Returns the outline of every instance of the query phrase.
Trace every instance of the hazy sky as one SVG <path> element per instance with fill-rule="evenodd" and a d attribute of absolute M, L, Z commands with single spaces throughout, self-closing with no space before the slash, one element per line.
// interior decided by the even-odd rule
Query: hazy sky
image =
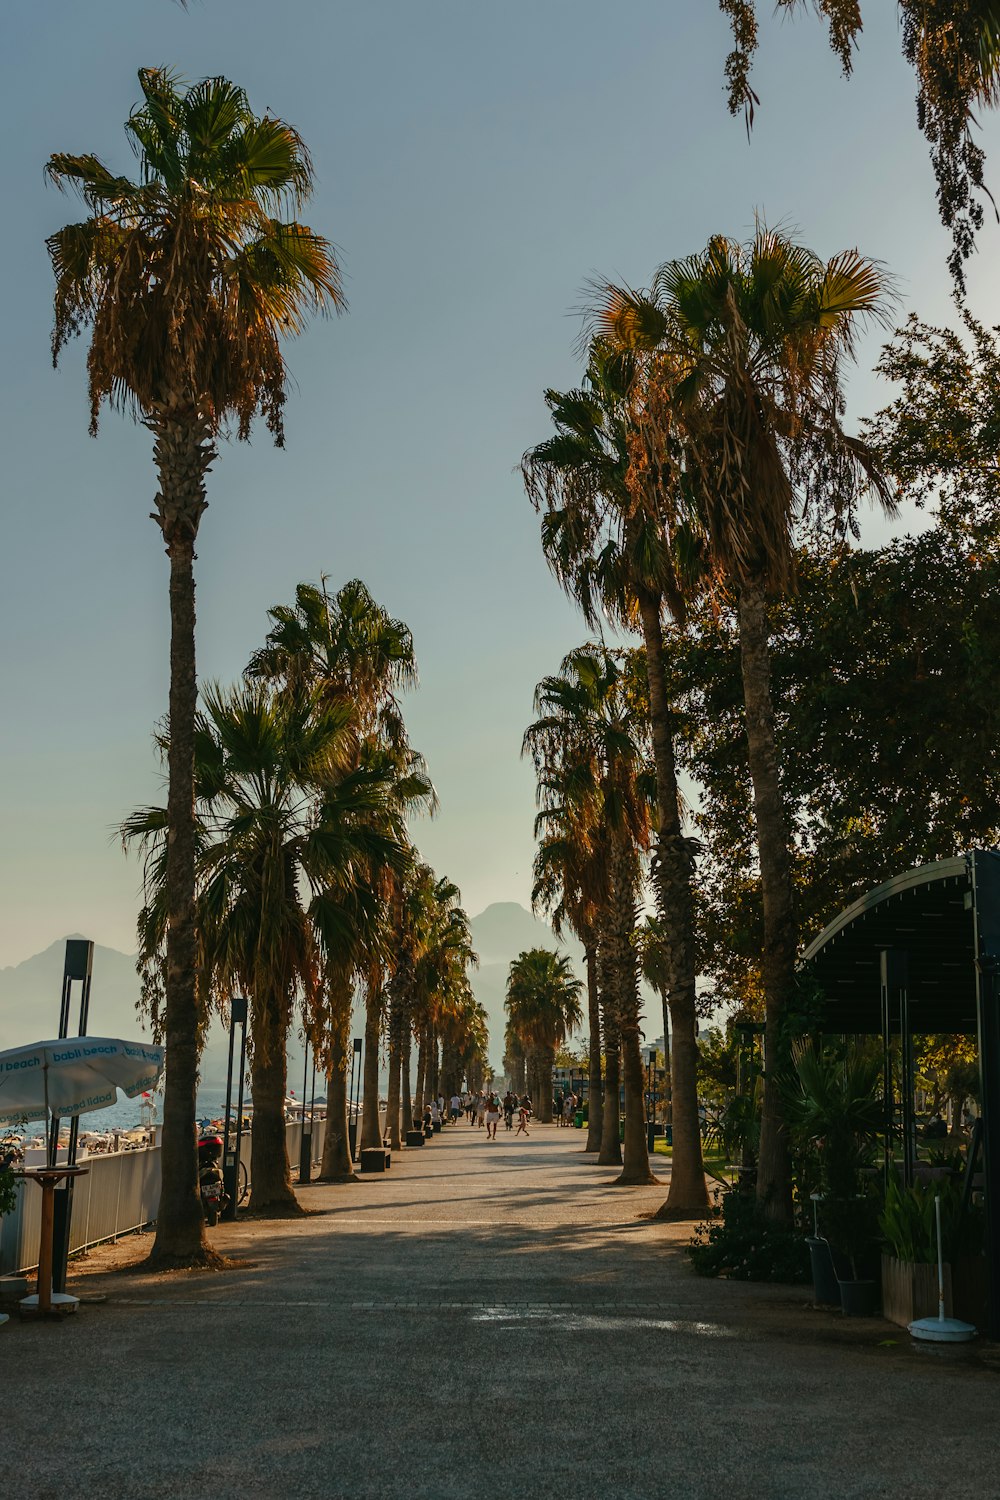
<path fill-rule="evenodd" d="M 168 0 L 52 0 L 5 10 L 2 64 L 7 133 L 3 390 L 2 719 L 0 726 L 0 964 L 15 963 L 70 930 L 131 951 L 139 874 L 114 843 L 113 828 L 132 805 L 160 797 L 151 731 L 167 700 L 167 563 L 149 512 L 155 485 L 147 433 L 107 414 L 96 442 L 88 437 L 82 340 L 53 374 L 48 356 L 52 285 L 43 237 L 81 211 L 42 181 L 50 151 L 95 151 L 124 171 L 132 168 L 122 124 L 138 94 L 137 68 L 168 63 L 190 79 L 222 72 L 246 85 L 254 105 L 290 119 L 314 152 L 318 186 L 306 218 L 340 247 L 351 308 L 347 318 L 320 323 L 288 350 L 293 377 L 283 454 L 266 437 L 224 447 L 211 479 L 197 562 L 199 676 L 231 680 L 266 632 L 266 607 L 290 598 L 299 579 L 359 577 L 414 630 L 423 680 L 406 713 L 440 790 L 441 816 L 416 830 L 425 857 L 459 883 L 471 912 L 494 900 L 529 898 L 534 783 L 518 752 L 534 685 L 584 633 L 547 571 L 515 467 L 524 448 L 548 435 L 542 390 L 576 381 L 574 306 L 594 271 L 644 284 L 659 261 L 700 248 L 712 232 L 746 233 L 756 210 L 793 226 L 823 256 L 855 244 L 893 269 L 903 304 L 938 320 L 950 317 L 947 251 L 891 4 L 864 6 L 869 22 L 854 81 L 843 81 L 817 22 L 767 23 L 756 85 L 763 102 L 751 142 L 725 109 L 722 74 L 728 34 L 714 0 L 370 0 L 350 5 L 337 0 L 194 0 L 186 12 Z M 998 232 L 989 228 L 971 282 L 978 312 L 992 317 Z M 852 410 L 870 410 L 881 394 L 863 365 L 852 386 Z M 986 138 L 996 168 L 1000 143 L 992 122 Z"/>

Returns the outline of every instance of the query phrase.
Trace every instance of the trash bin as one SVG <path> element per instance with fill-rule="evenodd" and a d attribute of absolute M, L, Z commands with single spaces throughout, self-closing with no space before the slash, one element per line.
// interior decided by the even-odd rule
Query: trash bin
<path fill-rule="evenodd" d="M 574 1127 L 582 1130 L 584 1122 L 584 1115 L 582 1110 L 577 1110 L 574 1115 Z"/>

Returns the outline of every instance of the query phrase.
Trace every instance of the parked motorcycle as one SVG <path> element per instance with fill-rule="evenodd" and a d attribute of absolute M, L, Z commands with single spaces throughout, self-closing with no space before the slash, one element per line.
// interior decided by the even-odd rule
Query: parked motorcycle
<path fill-rule="evenodd" d="M 230 1201 L 224 1189 L 224 1181 L 221 1163 L 223 1144 L 221 1137 L 213 1135 L 201 1138 L 198 1143 L 199 1183 L 203 1212 L 208 1226 L 214 1226 Z"/>

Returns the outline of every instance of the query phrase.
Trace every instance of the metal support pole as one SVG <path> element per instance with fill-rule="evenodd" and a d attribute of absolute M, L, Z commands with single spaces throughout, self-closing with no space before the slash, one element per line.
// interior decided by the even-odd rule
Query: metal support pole
<path fill-rule="evenodd" d="M 235 1022 L 231 1013 L 229 1032 L 227 1074 L 223 1143 L 223 1187 L 229 1201 L 223 1213 L 225 1219 L 235 1218 L 235 1202 L 237 1190 L 233 1169 L 235 1158 L 230 1146 L 231 1111 L 235 1032 Z"/>
<path fill-rule="evenodd" d="M 359 1152 L 359 1144 L 360 1124 L 359 1115 L 363 1070 L 361 1057 L 363 1044 L 363 1038 L 353 1038 L 352 1074 L 354 1070 L 354 1062 L 357 1062 L 356 1075 L 356 1096 L 352 1111 L 352 1117 L 349 1122 L 349 1140 L 352 1162 L 358 1158 Z"/>
<path fill-rule="evenodd" d="M 990 954 L 979 958 L 978 973 L 979 1065 L 980 1069 L 983 1168 L 987 1229 L 987 1273 L 989 1288 L 989 1338 L 1000 1339 L 1000 1004 L 998 1000 L 997 959 Z"/>
<path fill-rule="evenodd" d="M 231 1026 L 239 1025 L 241 1029 L 240 1056 L 237 1089 L 237 1109 L 234 1147 L 230 1164 L 228 1154 L 228 1138 L 225 1147 L 225 1159 L 230 1172 L 231 1189 L 227 1184 L 230 1201 L 225 1213 L 226 1219 L 235 1219 L 237 1215 L 239 1195 L 239 1177 L 243 1124 L 246 1048 L 246 1030 L 248 1003 L 246 998 L 234 996 L 231 1001 Z"/>
<path fill-rule="evenodd" d="M 895 1126 L 895 1103 L 893 1089 L 891 1007 L 890 992 L 894 984 L 894 950 L 885 949 L 880 952 L 880 989 L 883 1053 L 884 1138 L 883 1147 L 884 1180 L 887 1186 L 893 1169 Z"/>
<path fill-rule="evenodd" d="M 311 1122 L 308 1134 L 306 1126 L 306 1100 L 308 1080 L 309 1058 L 309 1042 L 307 1038 L 305 1045 L 303 1086 L 302 1093 L 302 1119 L 300 1143 L 299 1185 L 308 1184 L 311 1179 Z"/>
<path fill-rule="evenodd" d="M 94 943 L 85 939 L 67 939 L 65 952 L 63 985 L 60 1008 L 60 1037 L 68 1036 L 72 982 L 78 979 L 82 984 L 80 1004 L 78 1035 L 87 1035 Z M 52 1290 L 64 1294 L 66 1285 L 73 1196 L 73 1177 L 67 1177 L 60 1188 L 53 1193 L 53 1241 Z M 66 1166 L 76 1166 L 79 1125 L 79 1116 L 71 1116 Z M 59 1120 L 53 1119 L 48 1144 L 48 1163 L 55 1166 L 58 1150 Z"/>
<path fill-rule="evenodd" d="M 915 1175 L 916 1147 L 916 1131 L 914 1091 L 915 1086 L 912 1037 L 909 1015 L 908 988 L 904 985 L 899 992 L 900 1038 L 901 1062 L 901 1094 L 904 1182 L 907 1187 L 913 1187 Z"/>
<path fill-rule="evenodd" d="M 899 949 L 884 949 L 880 955 L 880 971 L 883 1001 L 883 1040 L 891 1037 L 893 1015 L 897 1016 L 901 1048 L 900 1102 L 901 1110 L 901 1135 L 904 1184 L 912 1186 L 916 1145 L 913 1091 L 913 1059 L 909 1015 L 908 986 L 908 953 Z M 884 1078 L 888 1081 L 887 1110 L 892 1103 L 891 1047 L 887 1047 L 884 1065 Z M 892 1139 L 887 1145 L 886 1170 L 891 1168 Z M 890 1137 L 894 1126 L 890 1121 Z"/>

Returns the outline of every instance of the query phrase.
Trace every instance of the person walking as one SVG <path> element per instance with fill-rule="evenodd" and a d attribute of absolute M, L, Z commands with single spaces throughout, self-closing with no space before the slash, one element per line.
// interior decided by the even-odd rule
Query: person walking
<path fill-rule="evenodd" d="M 522 1133 L 527 1137 L 529 1135 L 528 1124 L 531 1115 L 530 1100 L 526 1095 L 520 1104 L 518 1111 L 518 1125 L 515 1134 L 515 1138 Z"/>
<path fill-rule="evenodd" d="M 498 1125 L 501 1113 L 501 1102 L 499 1096 L 496 1092 L 491 1092 L 487 1101 L 486 1119 L 487 1139 L 495 1140 Z"/>
<path fill-rule="evenodd" d="M 477 1128 L 481 1128 L 485 1124 L 487 1099 L 484 1093 L 482 1091 L 477 1095 L 476 1106 L 476 1122 Z"/>
<path fill-rule="evenodd" d="M 509 1131 L 513 1129 L 513 1120 L 514 1114 L 517 1108 L 517 1100 L 512 1090 L 508 1089 L 503 1101 L 503 1112 L 505 1124 L 505 1128 Z"/>
<path fill-rule="evenodd" d="M 462 1112 L 462 1102 L 460 1094 L 456 1093 L 451 1097 L 450 1104 L 450 1118 L 452 1124 L 456 1123 Z"/>

